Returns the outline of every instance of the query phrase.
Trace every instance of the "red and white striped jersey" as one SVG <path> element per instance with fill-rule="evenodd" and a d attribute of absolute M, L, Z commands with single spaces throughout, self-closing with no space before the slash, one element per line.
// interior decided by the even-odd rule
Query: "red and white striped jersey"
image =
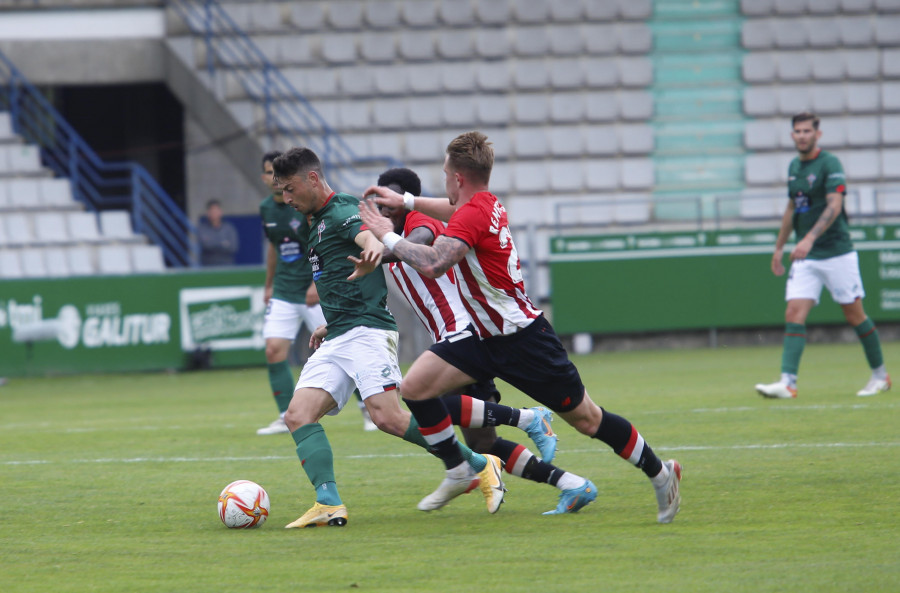
<path fill-rule="evenodd" d="M 528 325 L 543 312 L 533 305 L 525 291 L 520 261 L 508 225 L 507 212 L 496 196 L 488 192 L 479 192 L 453 214 L 444 232 L 448 237 L 456 238 L 468 244 L 470 249 L 465 258 L 457 264 L 457 277 L 460 294 L 467 311 L 482 337 L 511 334 Z"/>
<path fill-rule="evenodd" d="M 421 275 L 408 264 L 401 262 L 389 263 L 390 275 L 411 305 L 414 311 L 431 335 L 433 342 L 440 341 L 446 334 L 461 330 L 468 326 L 470 319 L 461 301 L 453 268 L 446 274 L 436 279 L 431 279 Z M 420 227 L 427 227 L 437 239 L 444 231 L 444 223 L 418 212 L 410 212 L 407 216 L 403 231 L 404 237 L 414 229 Z"/>

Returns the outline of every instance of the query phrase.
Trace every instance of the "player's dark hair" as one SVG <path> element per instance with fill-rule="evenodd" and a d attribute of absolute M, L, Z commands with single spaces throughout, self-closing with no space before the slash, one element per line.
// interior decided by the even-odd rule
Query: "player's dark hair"
<path fill-rule="evenodd" d="M 206 209 L 208 209 L 213 206 L 217 206 L 221 207 L 221 202 L 217 199 L 214 198 L 207 201 L 206 205 Z"/>
<path fill-rule="evenodd" d="M 791 122 L 793 128 L 798 123 L 807 121 L 811 121 L 814 129 L 819 130 L 820 119 L 815 113 L 807 111 L 803 111 L 805 112 L 798 113 L 793 116 Z"/>
<path fill-rule="evenodd" d="M 274 150 L 273 151 L 269 151 L 264 154 L 261 161 L 261 166 L 264 172 L 266 162 L 270 162 L 274 163 L 274 160 L 278 157 L 282 155 L 282 151 Z"/>
<path fill-rule="evenodd" d="M 321 162 L 315 152 L 305 147 L 293 147 L 273 161 L 273 168 L 277 179 L 285 180 L 298 174 L 314 171 L 321 176 L 322 172 Z"/>
<path fill-rule="evenodd" d="M 416 173 L 410 169 L 406 168 L 392 168 L 382 173 L 378 178 L 377 185 L 382 186 L 387 186 L 393 184 L 399 186 L 401 192 L 408 192 L 415 196 L 421 195 L 421 183 L 420 179 Z"/>
<path fill-rule="evenodd" d="M 468 173 L 474 180 L 485 184 L 489 182 L 492 169 L 494 156 L 491 142 L 487 141 L 487 136 L 477 131 L 471 131 L 460 135 L 450 142 L 446 150 L 448 157 L 448 164 L 451 169 Z"/>

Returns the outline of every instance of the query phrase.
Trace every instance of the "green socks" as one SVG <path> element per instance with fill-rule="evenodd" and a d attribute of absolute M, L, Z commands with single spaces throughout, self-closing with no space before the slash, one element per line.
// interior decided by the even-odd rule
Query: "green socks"
<path fill-rule="evenodd" d="M 338 505 L 342 504 L 336 485 L 333 462 L 333 453 L 323 427 L 318 422 L 301 426 L 291 434 L 296 444 L 296 451 L 303 468 L 312 484 L 316 488 L 317 502 L 328 505 Z"/>
<path fill-rule="evenodd" d="M 281 362 L 268 364 L 268 372 L 271 389 L 280 413 L 282 414 L 286 411 L 293 396 L 294 388 L 294 379 L 289 364 L 286 360 Z"/>
<path fill-rule="evenodd" d="M 480 472 L 487 466 L 487 459 L 482 455 L 474 452 L 461 442 L 457 441 L 461 453 L 463 457 L 476 472 Z M 421 434 L 416 419 L 411 416 L 409 425 L 402 439 L 424 448 L 430 452 L 430 447 Z"/>
<path fill-rule="evenodd" d="M 797 376 L 801 357 L 806 343 L 806 329 L 804 324 L 786 323 L 785 330 L 781 372 Z"/>
<path fill-rule="evenodd" d="M 884 362 L 878 333 L 874 323 L 871 319 L 867 318 L 864 322 L 853 328 L 861 341 L 870 368 L 875 369 L 882 366 Z"/>

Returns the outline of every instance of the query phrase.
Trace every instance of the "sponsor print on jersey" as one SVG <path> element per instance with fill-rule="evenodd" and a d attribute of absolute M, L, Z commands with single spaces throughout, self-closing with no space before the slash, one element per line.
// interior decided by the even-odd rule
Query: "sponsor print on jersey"
<path fill-rule="evenodd" d="M 283 241 L 279 246 L 279 255 L 281 260 L 288 263 L 298 261 L 303 254 L 300 244 L 297 242 L 285 237 Z"/>
<path fill-rule="evenodd" d="M 313 274 L 313 280 L 318 281 L 320 277 L 322 272 L 321 268 L 319 255 L 316 253 L 314 248 L 309 250 L 308 255 L 308 259 L 311 265 L 312 270 Z"/>
<path fill-rule="evenodd" d="M 355 223 L 361 221 L 360 215 L 358 213 L 344 220 L 340 228 L 345 229 L 351 226 Z"/>
<path fill-rule="evenodd" d="M 796 196 L 793 198 L 794 202 L 795 212 L 798 213 L 804 213 L 810 210 L 810 202 L 809 197 L 802 192 L 798 192 Z"/>

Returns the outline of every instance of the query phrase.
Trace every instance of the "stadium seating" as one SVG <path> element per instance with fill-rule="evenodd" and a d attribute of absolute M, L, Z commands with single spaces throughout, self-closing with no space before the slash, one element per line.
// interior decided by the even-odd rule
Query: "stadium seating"
<path fill-rule="evenodd" d="M 13 133 L 9 113 L 0 112 L 0 219 L 0 278 L 22 278 L 63 277 L 94 274 L 101 271 L 97 262 L 102 260 L 105 273 L 126 273 L 133 269 L 150 272 L 163 270 L 160 247 L 146 245 L 146 237 L 133 231 L 130 212 L 122 210 L 103 211 L 99 215 L 100 225 L 97 213 L 85 211 L 83 205 L 74 199 L 69 179 L 51 177 L 40 161 L 39 152 L 35 146 L 23 143 L 21 138 Z M 127 267 L 118 262 L 112 251 L 126 253 Z M 151 248 L 133 255 L 128 248 Z M 105 250 L 102 259 L 96 252 L 100 249 Z"/>
<path fill-rule="evenodd" d="M 24 278 L 24 274 L 18 249 L 5 248 L 0 250 L 0 278 L 11 279 Z"/>
<path fill-rule="evenodd" d="M 140 245 L 134 245 L 130 248 L 131 268 L 135 273 L 158 273 L 165 270 L 165 265 L 161 249 L 156 245 L 138 244 Z"/>
<path fill-rule="evenodd" d="M 793 148 L 789 126 L 790 117 L 799 111 L 812 110 L 822 116 L 822 146 L 841 158 L 852 188 L 856 184 L 886 184 L 897 178 L 889 147 L 900 142 L 900 81 L 900 52 L 896 48 L 900 43 L 900 3 L 871 0 L 742 0 L 741 7 L 746 19 L 742 25 L 741 42 L 747 52 L 742 65 L 742 77 L 748 85 L 743 98 L 744 113 L 753 119 L 745 125 L 744 147 L 753 153 L 746 158 L 745 181 L 750 187 L 781 186 L 785 182 L 786 168 Z M 741 214 L 752 219 L 762 210 L 741 202 Z"/>
<path fill-rule="evenodd" d="M 97 266 L 97 273 L 105 275 L 121 275 L 133 273 L 133 266 L 130 251 L 117 245 L 103 245 L 96 248 Z"/>
<path fill-rule="evenodd" d="M 614 158 L 615 175 L 607 176 L 603 191 L 613 192 L 652 187 L 653 118 L 653 67 L 647 56 L 653 45 L 651 0 L 613 0 L 605 3 L 582 0 L 438 0 L 431 2 L 392 0 L 314 0 L 302 3 L 258 2 L 265 15 L 237 0 L 221 0 L 229 15 L 359 157 L 397 156 L 419 169 L 440 160 L 447 142 L 463 130 L 476 128 L 492 132 L 497 164 L 510 180 L 508 201 L 573 184 L 572 195 L 597 193 L 587 183 L 598 156 Z M 236 73 L 224 77 L 225 98 L 248 128 L 254 128 L 262 115 Z M 206 43 L 199 37 L 194 40 L 194 62 L 198 68 L 206 67 Z M 552 170 L 571 172 L 575 166 L 581 169 L 578 175 L 566 175 L 566 181 L 556 180 Z M 650 171 L 651 177 L 638 183 L 633 176 Z M 613 123 L 612 134 L 597 130 Z M 278 96 L 275 101 L 294 101 L 290 96 Z"/>

